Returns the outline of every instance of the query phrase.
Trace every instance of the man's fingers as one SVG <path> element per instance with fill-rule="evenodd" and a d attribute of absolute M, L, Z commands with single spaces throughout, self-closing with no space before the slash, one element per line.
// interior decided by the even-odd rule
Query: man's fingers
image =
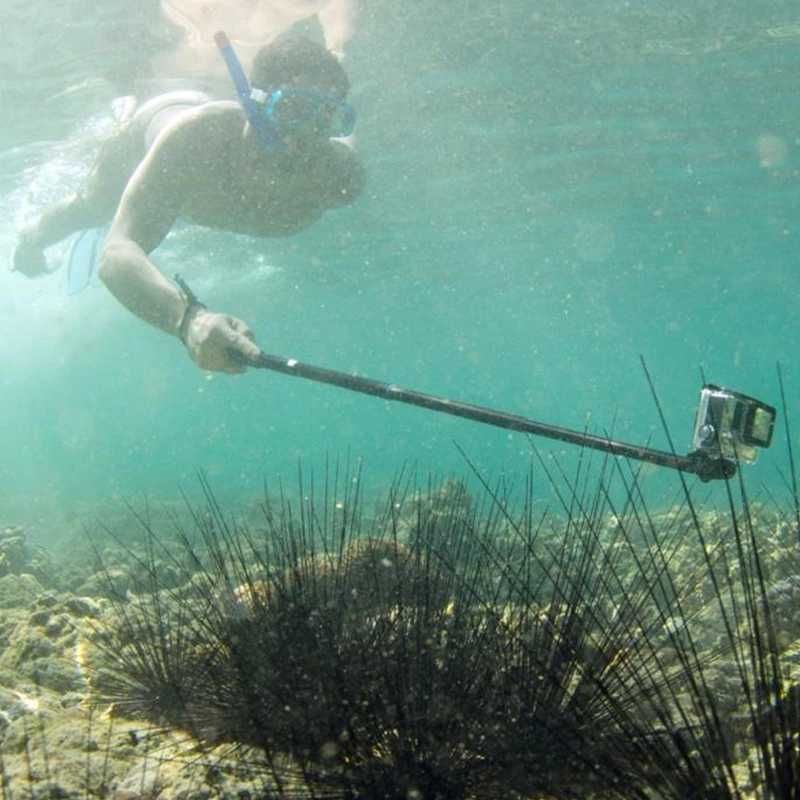
<path fill-rule="evenodd" d="M 261 355 L 261 351 L 251 338 L 244 334 L 235 331 L 231 329 L 228 333 L 228 341 L 229 343 L 227 348 L 230 360 L 236 365 L 237 369 L 242 369 L 253 364 Z"/>
<path fill-rule="evenodd" d="M 230 333 L 231 342 L 237 351 L 241 353 L 244 358 L 251 360 L 257 359 L 261 351 L 255 343 L 255 336 L 249 327 L 242 321 L 233 317 L 229 317 Z"/>
<path fill-rule="evenodd" d="M 253 340 L 245 335 L 239 335 L 235 340 L 237 350 L 249 361 L 256 361 L 261 354 L 260 348 L 255 344 Z"/>
<path fill-rule="evenodd" d="M 231 374 L 240 374 L 246 371 L 247 367 L 254 366 L 262 354 L 255 342 L 255 336 L 248 326 L 236 317 L 208 312 L 204 312 L 192 321 L 196 328 L 205 322 L 203 336 L 198 335 L 195 340 L 190 334 L 188 341 L 192 357 L 201 368 Z"/>
<path fill-rule="evenodd" d="M 246 337 L 251 341 L 255 342 L 255 337 L 252 331 L 246 323 L 239 319 L 234 317 L 228 317 L 228 322 L 231 327 L 237 333 Z"/>

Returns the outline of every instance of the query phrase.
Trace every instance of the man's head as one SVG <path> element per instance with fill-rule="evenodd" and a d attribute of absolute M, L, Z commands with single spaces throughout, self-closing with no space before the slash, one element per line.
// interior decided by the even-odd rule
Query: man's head
<path fill-rule="evenodd" d="M 266 92 L 282 88 L 311 88 L 330 92 L 343 101 L 349 90 L 349 79 L 336 57 L 322 46 L 306 38 L 288 35 L 283 35 L 259 50 L 254 60 L 251 73 L 251 84 Z"/>
<path fill-rule="evenodd" d="M 251 75 L 252 97 L 261 107 L 271 129 L 283 140 L 319 139 L 331 136 L 347 136 L 352 130 L 356 115 L 345 99 L 349 89 L 349 81 L 339 61 L 323 47 L 305 38 L 283 36 L 261 49 L 255 58 Z"/>

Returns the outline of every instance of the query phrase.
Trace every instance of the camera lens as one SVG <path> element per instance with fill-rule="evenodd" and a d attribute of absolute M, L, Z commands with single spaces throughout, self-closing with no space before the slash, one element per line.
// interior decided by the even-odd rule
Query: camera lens
<path fill-rule="evenodd" d="M 715 430 L 713 425 L 709 424 L 705 424 L 700 428 L 699 433 L 699 437 L 704 444 L 708 444 L 712 442 L 714 438 L 715 434 Z"/>

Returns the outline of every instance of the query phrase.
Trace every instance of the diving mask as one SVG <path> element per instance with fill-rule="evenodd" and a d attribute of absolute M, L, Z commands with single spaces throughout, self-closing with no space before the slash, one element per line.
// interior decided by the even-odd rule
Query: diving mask
<path fill-rule="evenodd" d="M 257 136 L 266 149 L 273 150 L 283 145 L 283 137 L 307 125 L 314 124 L 329 137 L 343 137 L 351 134 L 355 123 L 355 111 L 347 102 L 331 93 L 316 89 L 280 88 L 269 93 L 251 87 L 240 62 L 226 34 L 221 31 L 214 35 L 216 43 L 224 59 L 241 105 Z"/>
<path fill-rule="evenodd" d="M 290 134 L 295 131 L 309 126 L 313 126 L 328 136 L 337 138 L 349 136 L 353 131 L 355 123 L 355 111 L 351 105 L 334 94 L 320 89 L 283 87 L 268 93 L 256 88 L 251 89 L 250 98 L 262 108 L 264 115 L 273 129 L 282 134 Z"/>

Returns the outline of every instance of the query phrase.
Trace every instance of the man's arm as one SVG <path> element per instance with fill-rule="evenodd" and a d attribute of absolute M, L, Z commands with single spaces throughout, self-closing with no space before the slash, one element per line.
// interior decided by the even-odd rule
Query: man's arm
<path fill-rule="evenodd" d="M 91 172 L 81 190 L 44 211 L 36 222 L 27 226 L 19 232 L 19 240 L 14 255 L 12 269 L 31 278 L 46 274 L 48 270 L 44 250 L 75 232 L 107 224 L 112 218 L 129 177 L 139 160 L 138 134 L 133 140 L 128 129 L 124 128 L 113 135 L 102 144 Z"/>
<path fill-rule="evenodd" d="M 326 46 L 340 61 L 344 59 L 345 48 L 350 39 L 352 34 L 354 14 L 353 0 L 329 0 L 318 13 L 318 17 L 323 30 Z"/>
<path fill-rule="evenodd" d="M 182 196 L 194 190 L 193 165 L 198 148 L 202 147 L 193 130 L 193 119 L 164 131 L 128 182 L 101 255 L 99 277 L 119 302 L 144 321 L 183 341 L 193 359 L 201 368 L 232 373 L 243 372 L 243 363 L 256 357 L 260 352 L 253 342 L 253 334 L 241 320 L 193 305 L 178 287 L 166 279 L 150 259 L 149 254 L 163 241 L 180 213 Z"/>
<path fill-rule="evenodd" d="M 176 335 L 187 304 L 178 288 L 166 279 L 149 258 L 149 254 L 161 243 L 173 225 L 180 211 L 181 192 L 190 176 L 185 173 L 185 155 L 179 150 L 185 136 L 175 129 L 159 139 L 133 174 L 124 192 L 101 254 L 99 275 L 102 281 L 119 302 L 146 322 L 170 334 Z"/>
<path fill-rule="evenodd" d="M 85 194 L 74 194 L 45 211 L 37 223 L 21 231 L 19 235 L 19 242 L 15 251 L 11 269 L 29 277 L 36 277 L 47 273 L 47 263 L 44 250 L 75 232 L 103 224 L 110 218 L 112 209 L 103 207 Z"/>

